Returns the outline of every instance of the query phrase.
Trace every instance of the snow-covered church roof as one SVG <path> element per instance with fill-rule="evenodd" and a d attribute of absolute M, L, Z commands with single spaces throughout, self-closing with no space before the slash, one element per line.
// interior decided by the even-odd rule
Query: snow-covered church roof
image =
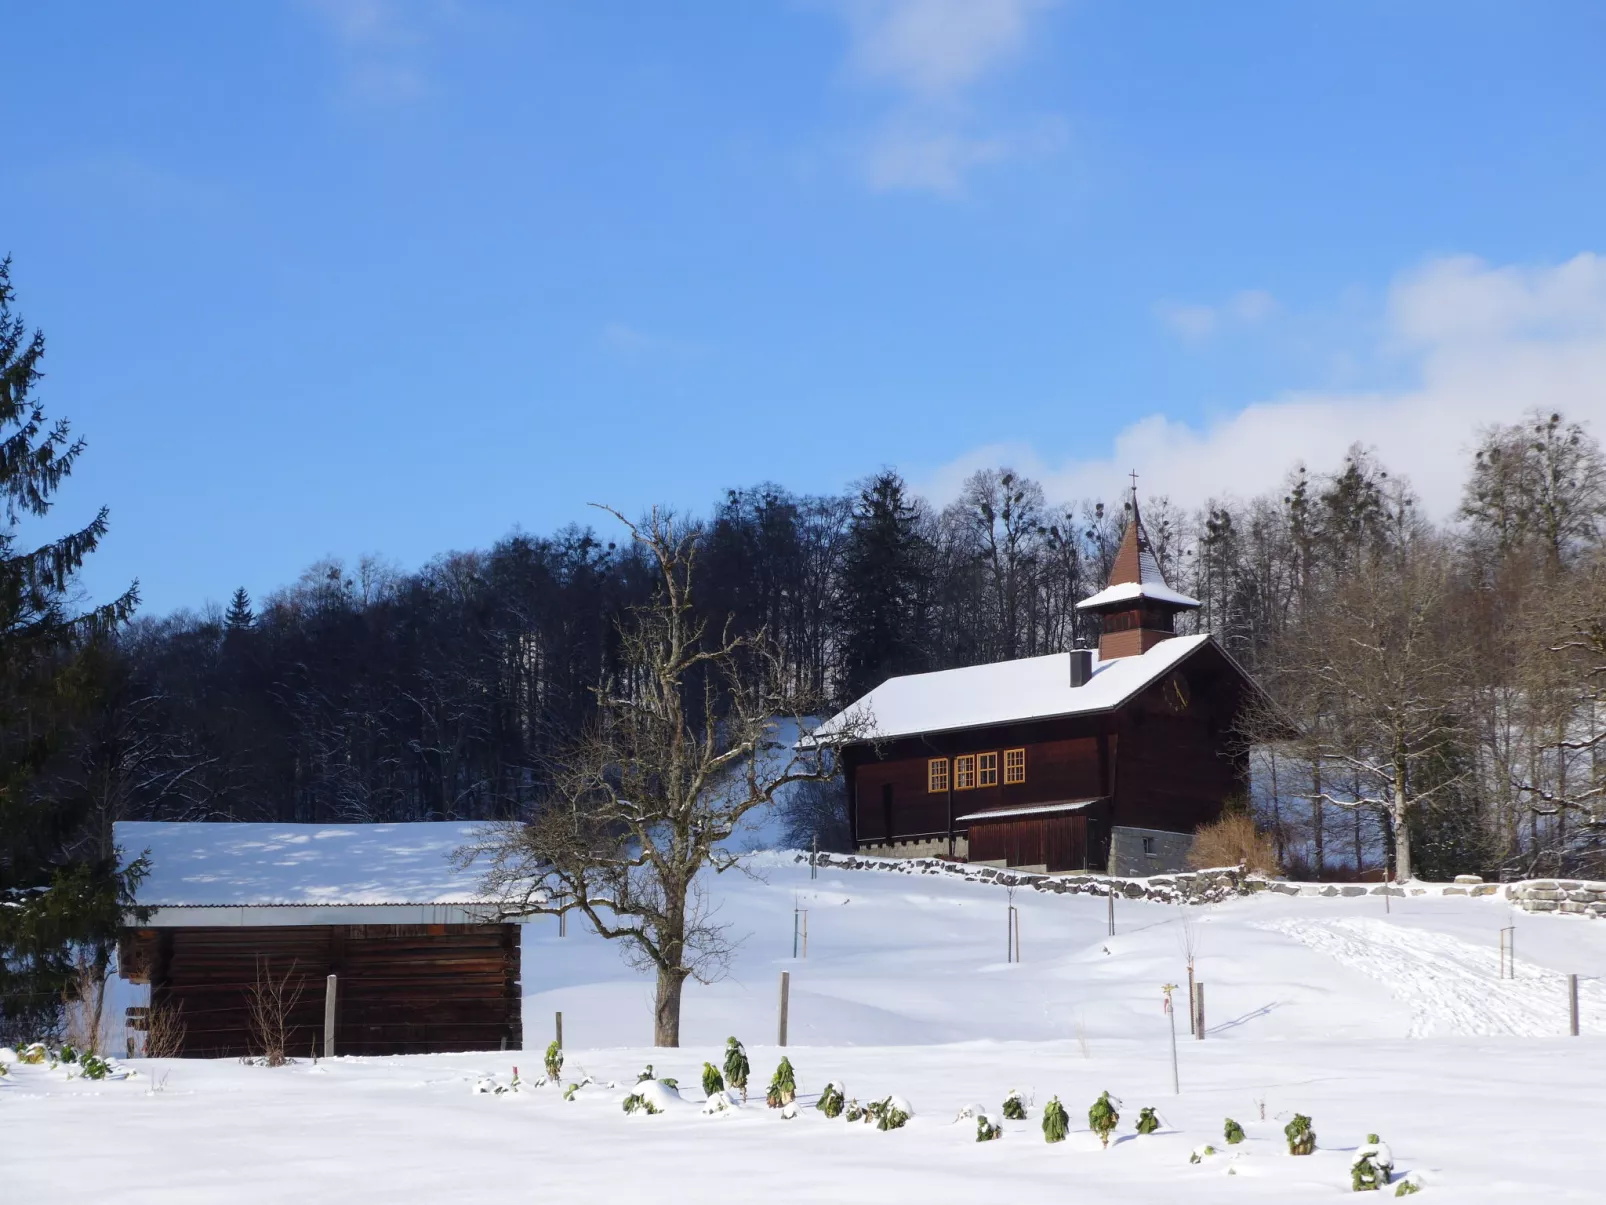
<path fill-rule="evenodd" d="M 375 905 L 461 905 L 486 903 L 478 868 L 459 869 L 451 863 L 454 851 L 483 837 L 484 824 L 456 822 L 373 824 L 292 824 L 205 822 L 123 822 L 116 824 L 114 840 L 127 861 L 149 852 L 152 871 L 136 891 L 137 904 L 158 907 L 281 907 Z"/>
<path fill-rule="evenodd" d="M 1168 638 L 1139 655 L 1100 660 L 1095 655 L 1089 680 L 1081 686 L 1071 686 L 1071 653 L 1065 652 L 996 663 L 891 678 L 816 729 L 813 735 L 821 739 L 843 736 L 851 740 L 883 739 L 1112 710 L 1163 677 L 1210 640 L 1208 635 Z"/>
<path fill-rule="evenodd" d="M 1199 601 L 1168 587 L 1140 519 L 1134 494 L 1132 505 L 1132 519 L 1128 524 L 1113 564 L 1106 588 L 1077 604 L 1078 609 L 1091 610 L 1140 599 L 1150 600 L 1182 609 L 1192 609 L 1201 606 Z"/>

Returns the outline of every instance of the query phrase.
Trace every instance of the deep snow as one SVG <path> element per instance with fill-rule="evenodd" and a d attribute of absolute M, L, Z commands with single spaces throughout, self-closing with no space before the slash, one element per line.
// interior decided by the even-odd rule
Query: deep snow
<path fill-rule="evenodd" d="M 1005 962 L 1005 889 L 951 878 L 821 870 L 766 856 L 755 863 L 762 880 L 726 874 L 711 886 L 722 917 L 743 940 L 726 981 L 687 989 L 682 1050 L 649 1049 L 651 982 L 623 965 L 614 946 L 544 919 L 525 928 L 526 1052 L 337 1060 L 273 1070 L 225 1062 L 142 1062 L 131 1080 L 93 1085 L 34 1067 L 0 1078 L 0 1127 L 11 1155 L 0 1173 L 0 1200 L 70 1202 L 475 1201 L 765 1194 L 796 1201 L 967 1201 L 1006 1198 L 1202 1202 L 1326 1200 L 1349 1193 L 1349 1159 L 1371 1131 L 1391 1145 L 1397 1173 L 1421 1176 L 1424 1201 L 1606 1201 L 1606 1165 L 1597 1138 L 1606 1089 L 1606 922 L 1521 913 L 1495 898 L 1335 899 L 1263 895 L 1202 908 L 1120 901 L 1112 939 L 1103 898 L 1019 891 L 1023 963 Z M 1183 918 L 1194 927 L 1210 1032 L 1201 1043 L 1178 1016 L 1182 1095 L 1173 1096 L 1161 983 L 1183 981 Z M 699 1071 L 733 1033 L 745 1040 L 753 1067 L 750 1105 L 725 1116 L 703 1116 Z M 566 1103 L 552 1086 L 503 1096 L 473 1094 L 481 1076 L 536 1078 L 555 1009 L 564 1011 L 568 1081 L 588 1072 L 600 1081 Z M 762 1090 L 774 1069 L 777 972 L 792 972 L 791 1047 L 803 1109 L 790 1122 L 762 1106 Z M 811 1106 L 829 1079 L 863 1102 L 898 1093 L 917 1110 L 907 1128 L 887 1133 L 822 1117 Z M 619 1106 L 647 1062 L 679 1079 L 685 1104 L 658 1116 L 625 1116 Z M 953 1119 L 975 1101 L 995 1113 L 1012 1087 L 1034 1100 L 1027 1122 L 1005 1122 L 1003 1139 L 978 1145 L 973 1121 Z M 1108 1152 L 1086 1127 L 1086 1109 L 1104 1088 L 1122 1101 L 1120 1126 Z M 1287 1157 L 1280 1130 L 1296 1110 L 1313 1116 L 1320 1149 L 1310 1158 Z M 1040 1107 L 1056 1093 L 1071 1113 L 1070 1140 L 1046 1146 L 1039 1131 Z M 1564 974 L 1581 974 L 1584 1037 L 1567 1038 Z M 1518 979 L 1497 980 L 1497 931 L 1516 924 Z M 809 958 L 791 959 L 793 907 L 808 907 Z M 1141 1106 L 1156 1105 L 1165 1129 L 1142 1138 L 1132 1128 Z M 1247 1143 L 1226 1147 L 1221 1127 L 1228 1115 L 1245 1127 Z M 1222 1153 L 1191 1166 L 1188 1153 L 1207 1142 Z"/>

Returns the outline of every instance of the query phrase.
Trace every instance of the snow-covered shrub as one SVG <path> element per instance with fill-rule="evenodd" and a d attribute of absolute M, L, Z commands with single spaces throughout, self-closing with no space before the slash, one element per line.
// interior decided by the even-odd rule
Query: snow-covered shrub
<path fill-rule="evenodd" d="M 727 1090 L 720 1090 L 708 1096 L 701 1109 L 702 1114 L 710 1116 L 724 1114 L 739 1107 L 733 1095 Z"/>
<path fill-rule="evenodd" d="M 12 1048 L 4 1046 L 0 1046 L 0 1066 L 15 1063 L 19 1061 L 19 1057 L 17 1051 Z"/>
<path fill-rule="evenodd" d="M 637 1084 L 655 1079 L 654 1070 L 652 1064 L 646 1064 L 642 1072 L 638 1073 Z"/>
<path fill-rule="evenodd" d="M 1312 1154 L 1316 1146 L 1316 1134 L 1312 1126 L 1312 1119 L 1305 1115 L 1296 1113 L 1292 1121 L 1285 1126 L 1285 1133 L 1288 1143 L 1290 1155 L 1302 1156 Z"/>
<path fill-rule="evenodd" d="M 662 1111 L 640 1093 L 630 1093 L 622 1103 L 622 1109 L 627 1115 L 640 1111 L 652 1116 Z"/>
<path fill-rule="evenodd" d="M 1000 1124 L 994 1119 L 985 1114 L 976 1117 L 977 1125 L 977 1142 L 992 1141 L 1002 1136 L 1002 1130 Z"/>
<path fill-rule="evenodd" d="M 1382 1142 L 1377 1134 L 1368 1134 L 1367 1142 L 1356 1150 L 1351 1162 L 1352 1185 L 1353 1191 L 1376 1191 L 1390 1182 L 1393 1165 L 1392 1153 L 1387 1144 Z"/>
<path fill-rule="evenodd" d="M 772 1108 L 781 1108 L 795 1100 L 796 1090 L 794 1071 L 788 1057 L 783 1056 L 771 1081 L 766 1096 L 766 1104 Z"/>
<path fill-rule="evenodd" d="M 795 1119 L 798 1115 L 798 1107 L 794 1099 L 781 1108 L 780 1113 L 781 1118 L 787 1120 Z"/>
<path fill-rule="evenodd" d="M 79 1057 L 79 1051 L 69 1043 L 64 1043 L 59 1049 L 57 1061 L 62 1064 L 75 1064 Z"/>
<path fill-rule="evenodd" d="M 844 1114 L 845 1120 L 851 1123 L 866 1119 L 867 1114 L 865 1109 L 861 1107 L 855 1098 L 847 1101 L 844 1107 Z"/>
<path fill-rule="evenodd" d="M 1201 1163 L 1206 1158 L 1214 1155 L 1217 1153 L 1215 1148 L 1209 1144 L 1204 1144 L 1194 1149 L 1190 1156 L 1190 1163 L 1195 1164 Z"/>
<path fill-rule="evenodd" d="M 30 1065 L 41 1065 L 49 1061 L 49 1052 L 42 1043 L 36 1042 L 22 1048 L 17 1061 Z"/>
<path fill-rule="evenodd" d="M 1234 1119 L 1226 1118 L 1224 1125 L 1224 1138 L 1227 1144 L 1235 1145 L 1243 1142 L 1245 1137 L 1242 1127 Z"/>
<path fill-rule="evenodd" d="M 711 1063 L 705 1062 L 702 1072 L 702 1086 L 705 1096 L 711 1098 L 717 1094 L 723 1093 L 726 1084 L 719 1070 Z"/>
<path fill-rule="evenodd" d="M 657 1077 L 657 1082 L 673 1090 L 678 1094 L 679 1089 L 678 1080 L 672 1077 Z"/>
<path fill-rule="evenodd" d="M 93 1080 L 101 1080 L 107 1077 L 114 1069 L 113 1065 L 96 1054 L 90 1053 L 82 1056 L 79 1060 L 79 1073 L 82 1078 Z"/>
<path fill-rule="evenodd" d="M 1118 1124 L 1119 1116 L 1117 1109 L 1118 1101 L 1112 1101 L 1109 1093 L 1106 1089 L 1090 1108 L 1088 1112 L 1089 1127 L 1100 1136 L 1102 1146 L 1107 1148 L 1110 1136 Z"/>
<path fill-rule="evenodd" d="M 562 1050 L 558 1042 L 554 1039 L 547 1047 L 544 1060 L 546 1077 L 551 1081 L 555 1082 L 559 1081 L 564 1059 Z"/>
<path fill-rule="evenodd" d="M 1055 1095 L 1044 1107 L 1042 1119 L 1042 1128 L 1046 1142 L 1057 1143 L 1065 1139 L 1069 1129 L 1068 1116 L 1063 1106 Z"/>
<path fill-rule="evenodd" d="M 1002 1106 L 1002 1114 L 1005 1119 L 1012 1120 L 1027 1120 L 1026 1104 L 1019 1090 L 1012 1090 L 1005 1099 Z"/>
<path fill-rule="evenodd" d="M 1161 1127 L 1154 1107 L 1145 1107 L 1140 1110 L 1139 1118 L 1136 1124 L 1137 1133 L 1141 1135 L 1148 1135 L 1157 1131 Z"/>
<path fill-rule="evenodd" d="M 747 1100 L 747 1089 L 750 1072 L 750 1066 L 742 1044 L 734 1037 L 729 1037 L 724 1064 L 724 1079 L 730 1088 L 740 1092 L 743 1102 Z"/>
<path fill-rule="evenodd" d="M 833 1081 L 825 1087 L 815 1107 L 828 1118 L 834 1119 L 842 1114 L 845 1104 L 845 1095 L 840 1085 Z"/>
<path fill-rule="evenodd" d="M 866 1119 L 874 1118 L 877 1130 L 887 1131 L 903 1127 L 914 1114 L 913 1108 L 904 1098 L 894 1095 L 889 1096 L 868 1106 L 866 1112 Z"/>
<path fill-rule="evenodd" d="M 1419 1193 L 1423 1187 L 1417 1177 L 1417 1173 L 1413 1172 L 1396 1184 L 1395 1197 L 1402 1197 Z"/>
<path fill-rule="evenodd" d="M 563 1091 L 563 1100 L 572 1102 L 575 1098 L 576 1094 L 583 1084 L 579 1082 L 575 1082 L 567 1085 Z"/>

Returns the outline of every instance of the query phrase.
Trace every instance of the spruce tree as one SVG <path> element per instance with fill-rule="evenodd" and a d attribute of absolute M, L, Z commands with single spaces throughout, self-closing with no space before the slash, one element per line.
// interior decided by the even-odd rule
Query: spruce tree
<path fill-rule="evenodd" d="M 250 598 L 243 586 L 234 591 L 224 617 L 225 632 L 234 633 L 249 630 L 255 624 L 255 617 Z"/>
<path fill-rule="evenodd" d="M 918 508 L 906 499 L 904 483 L 897 473 L 886 469 L 864 484 L 854 507 L 843 564 L 840 610 L 841 629 L 841 688 L 848 699 L 860 696 L 890 676 L 925 669 L 920 634 L 920 598 L 927 568 L 926 541 L 920 532 Z"/>
<path fill-rule="evenodd" d="M 70 735 L 72 723 L 95 698 L 99 646 L 136 608 L 137 590 L 83 612 L 72 605 L 77 573 L 109 528 L 104 508 L 83 528 L 35 545 L 24 524 L 48 516 L 57 491 L 72 472 L 85 446 L 63 418 L 50 422 L 36 393 L 46 341 L 39 330 L 29 334 L 21 316 L 13 313 L 9 260 L 0 261 L 0 493 L 4 498 L 4 524 L 0 526 L 0 1042 L 54 1031 L 60 1023 L 64 996 L 74 989 L 73 951 L 87 952 L 97 972 L 104 974 L 126 906 L 145 866 L 141 860 L 122 870 L 108 831 L 91 831 L 89 800 L 67 788 L 47 786 L 43 772 Z"/>

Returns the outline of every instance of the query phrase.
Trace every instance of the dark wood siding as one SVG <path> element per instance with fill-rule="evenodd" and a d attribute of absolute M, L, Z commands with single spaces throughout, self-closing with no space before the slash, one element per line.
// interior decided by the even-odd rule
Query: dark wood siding
<path fill-rule="evenodd" d="M 1053 817 L 1004 819 L 973 823 L 969 830 L 969 858 L 973 861 L 1002 861 L 1011 866 L 1045 865 L 1049 872 L 1086 869 L 1087 841 L 1086 817 L 1079 815 Z"/>
<path fill-rule="evenodd" d="M 124 934 L 120 965 L 144 968 L 156 1002 L 178 1006 L 186 1029 L 184 1054 L 191 1057 L 233 1057 L 253 1053 L 248 1021 L 247 995 L 261 968 L 279 978 L 288 973 L 301 994 L 291 1014 L 291 1054 L 304 1057 L 322 1037 L 326 975 L 337 974 L 336 1054 L 384 1054 L 484 1050 L 521 1046 L 519 930 L 515 925 L 373 925 L 144 929 Z"/>

